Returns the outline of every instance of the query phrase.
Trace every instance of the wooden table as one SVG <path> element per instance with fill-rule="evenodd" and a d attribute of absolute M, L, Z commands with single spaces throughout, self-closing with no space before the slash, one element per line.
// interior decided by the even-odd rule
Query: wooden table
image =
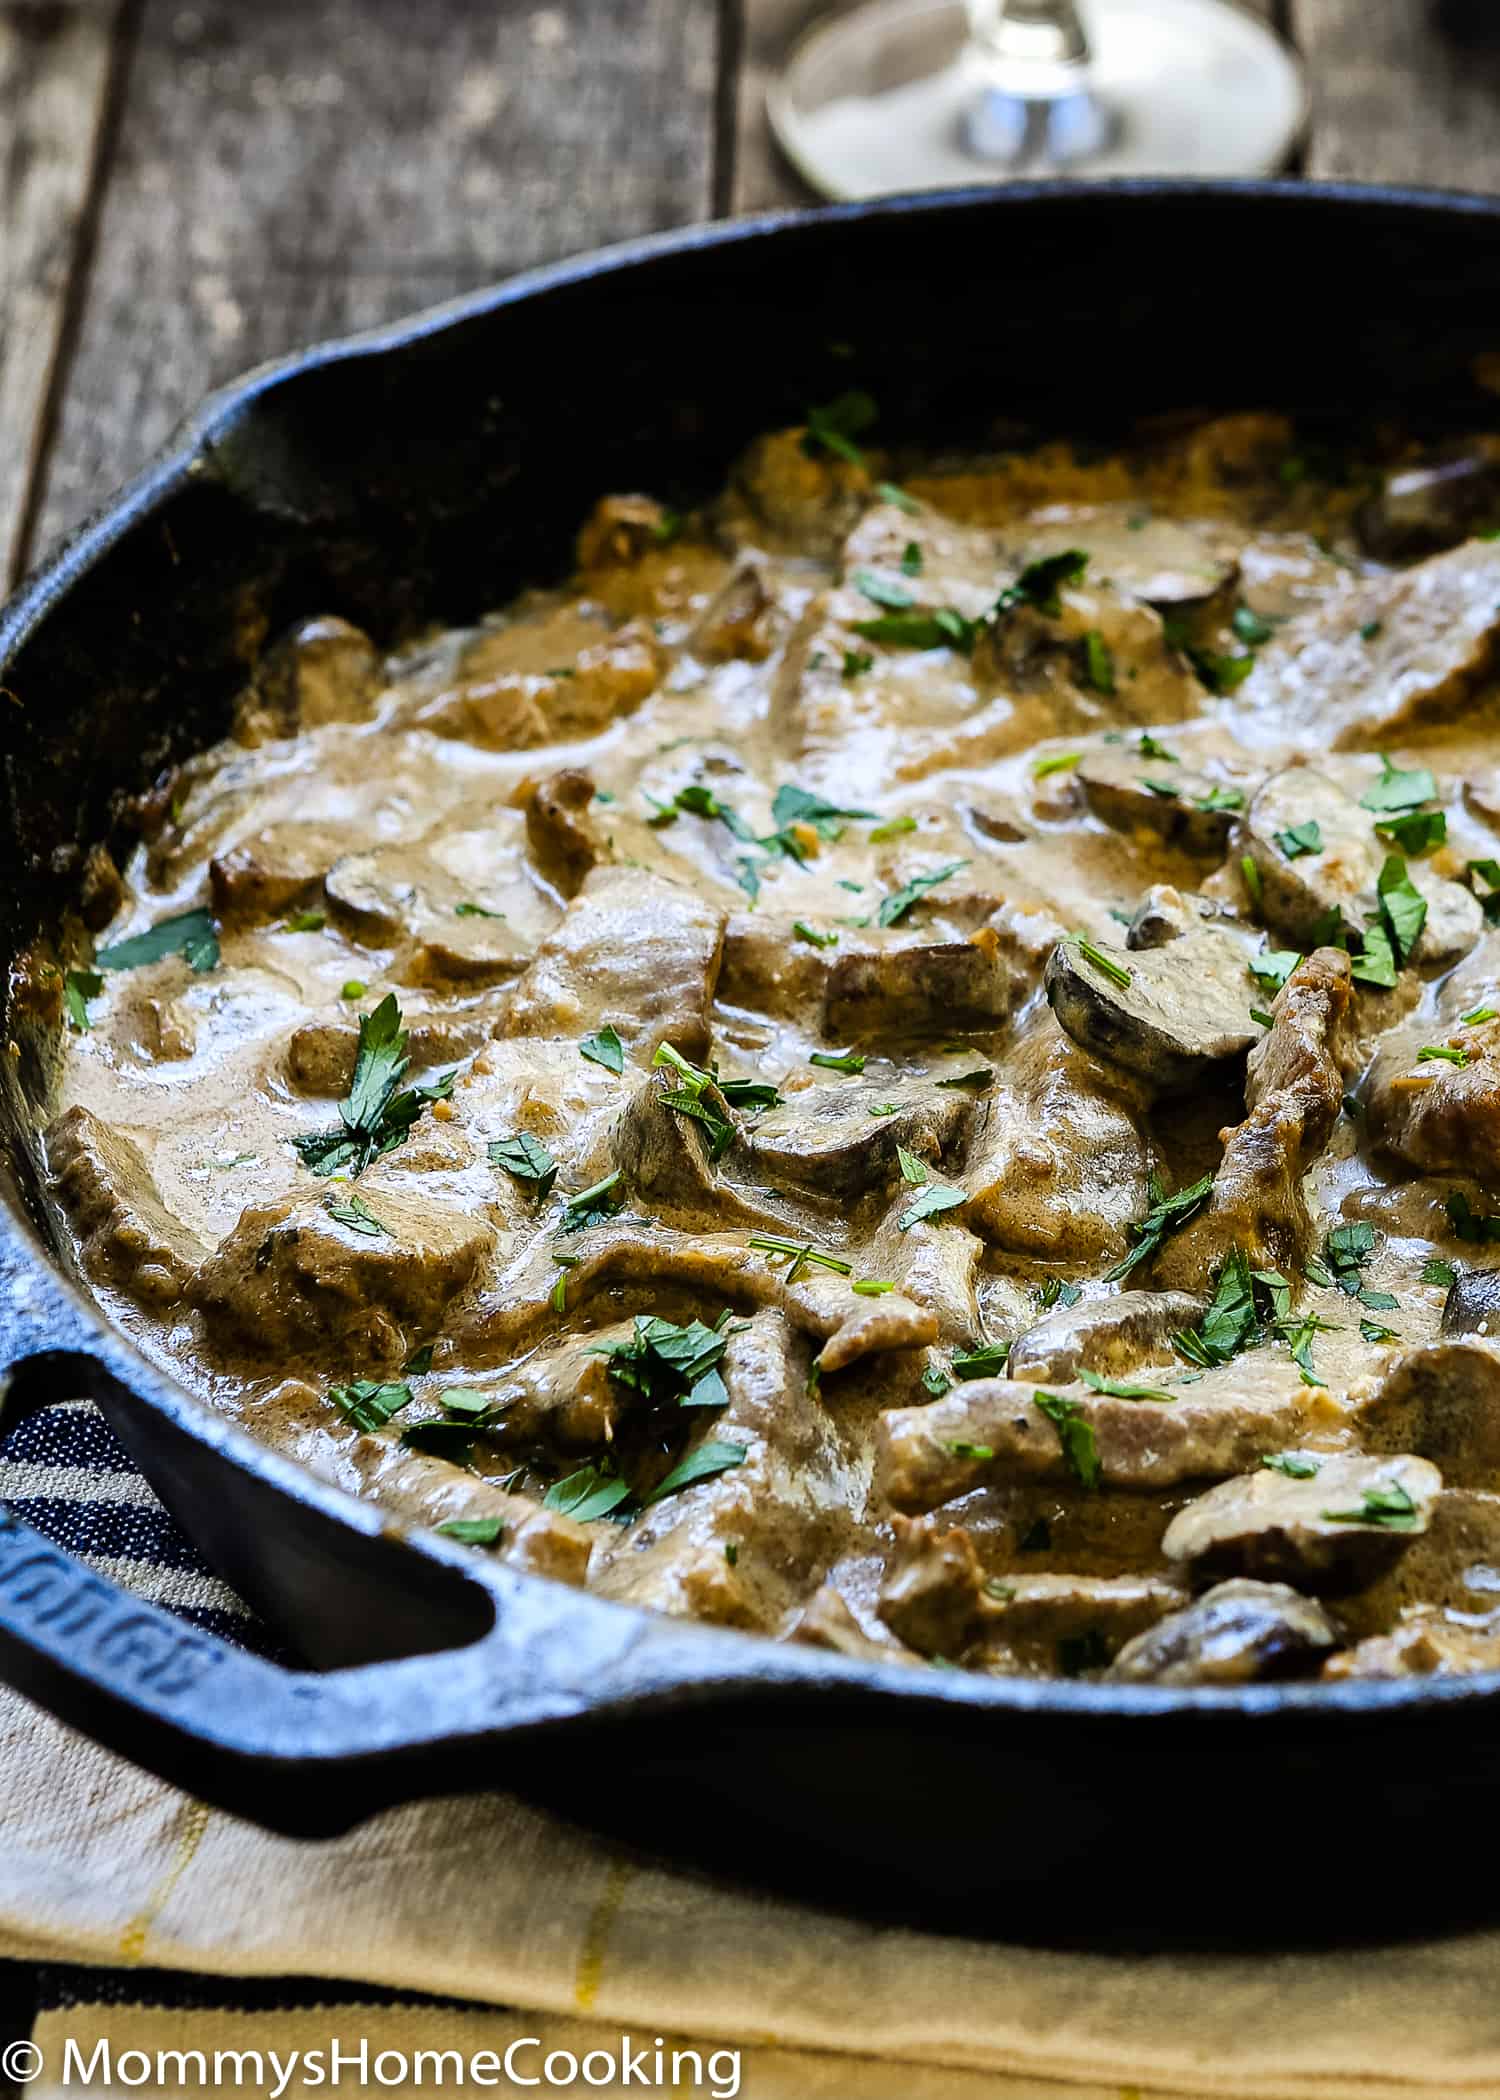
<path fill-rule="evenodd" d="M 12 579 L 132 470 L 205 390 L 250 365 L 307 341 L 375 323 L 567 252 L 708 216 L 806 200 L 767 137 L 762 94 L 770 69 L 820 0 L 44 0 L 0 0 L 0 559 Z M 1492 0 L 1250 0 L 1298 42 L 1311 67 L 1317 110 L 1301 164 L 1306 174 L 1500 188 L 1500 30 L 1476 44 L 1442 29 L 1445 16 L 1483 18 Z M 1274 256 L 1254 266 L 1274 280 Z"/>

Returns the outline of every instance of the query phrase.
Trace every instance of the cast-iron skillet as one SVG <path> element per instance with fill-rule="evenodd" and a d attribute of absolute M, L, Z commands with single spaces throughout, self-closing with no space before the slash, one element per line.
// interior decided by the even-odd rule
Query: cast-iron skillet
<path fill-rule="evenodd" d="M 283 1671 L 140 1603 L 22 1526 L 0 1518 L 0 1676 L 91 1736 L 212 1801 L 287 1833 L 330 1833 L 407 1796 L 497 1786 L 530 1790 L 579 1818 L 709 1864 L 951 1924 L 1233 1932 L 1265 1922 L 1285 1938 L 1425 1916 L 1432 1898 L 1494 1882 L 1500 1694 L 1493 1678 L 1179 1692 L 874 1666 L 614 1607 L 393 1524 L 241 1434 L 148 1363 L 63 1271 L 40 1188 L 35 1135 L 56 1037 L 11 1011 L 2 1079 L 10 1184 L 0 1215 L 0 1365 L 11 1367 L 9 1412 L 91 1391 L 168 1507 L 310 1667 Z M 531 274 L 418 319 L 267 368 L 213 398 L 162 456 L 33 579 L 0 620 L 3 955 L 56 930 L 89 843 L 125 833 L 126 805 L 168 764 L 218 737 L 260 642 L 299 614 L 337 611 L 388 641 L 423 619 L 462 620 L 565 568 L 572 531 L 601 491 L 641 487 L 678 499 L 712 492 L 745 439 L 856 383 L 879 398 L 883 442 L 959 443 L 1005 426 L 1079 433 L 1154 411 L 1264 405 L 1362 425 L 1388 411 L 1419 427 L 1496 421 L 1473 379 L 1474 354 L 1500 348 L 1500 205 L 1476 199 L 1357 190 L 1133 184 L 902 200 L 677 233 Z"/>

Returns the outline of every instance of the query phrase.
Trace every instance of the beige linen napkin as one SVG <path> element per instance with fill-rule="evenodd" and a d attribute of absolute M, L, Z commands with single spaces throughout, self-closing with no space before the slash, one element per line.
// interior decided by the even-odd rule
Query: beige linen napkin
<path fill-rule="evenodd" d="M 865 2100 L 1063 2100 L 1118 2100 L 1125 2089 L 1240 2100 L 1374 2100 L 1500 2094 L 1500 1932 L 1323 1955 L 1097 1956 L 938 1937 L 822 1912 L 626 1855 L 508 1796 L 449 1799 L 391 1810 L 341 1839 L 309 1844 L 273 1837 L 197 1803 L 87 1744 L 8 1692 L 0 1697 L 0 1955 L 116 1966 L 129 1963 L 223 1976 L 352 1979 L 464 1998 L 505 2012 L 443 2013 L 439 2024 L 493 2022 L 497 2033 L 681 2034 L 745 2047 L 742 2091 L 753 2100 L 817 2100 L 845 2092 Z M 280 2013 L 259 2022 L 279 2033 L 317 2019 Z M 243 2033 L 255 2015 L 214 2014 Z"/>

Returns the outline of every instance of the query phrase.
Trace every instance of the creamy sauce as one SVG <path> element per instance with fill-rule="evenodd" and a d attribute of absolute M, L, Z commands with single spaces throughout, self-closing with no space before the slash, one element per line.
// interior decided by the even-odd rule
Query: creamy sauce
<path fill-rule="evenodd" d="M 1468 864 L 1500 855 L 1493 636 L 1500 631 L 1500 544 L 1440 531 L 1422 566 L 1390 559 L 1378 531 L 1392 464 L 1335 481 L 1306 468 L 1282 419 L 1251 415 L 1153 436 L 1119 456 L 1083 462 L 1068 449 L 905 472 L 789 432 L 760 442 L 712 511 L 679 520 L 645 498 L 609 499 L 583 529 L 575 582 L 386 658 L 337 620 L 310 621 L 266 660 L 232 739 L 183 769 L 164 820 L 126 870 L 97 992 L 79 983 L 49 1159 L 88 1274 L 115 1319 L 195 1390 L 341 1483 L 606 1595 L 868 1653 L 1002 1670 L 1102 1670 L 1221 1572 L 1336 1594 L 1328 1639 L 1277 1648 L 1265 1667 L 1480 1667 L 1411 1659 L 1433 1613 L 1485 1663 L 1500 1521 L 1481 1447 L 1434 1489 L 1420 1465 L 1444 1440 L 1390 1442 L 1394 1367 L 1437 1337 L 1450 1265 L 1484 1258 L 1452 1220 L 1488 1216 L 1483 1082 L 1500 1046 L 1443 988 L 1500 979 Z M 1166 1534 L 1179 1512 L 1278 1453 L 1310 1453 L 1301 1476 L 1367 1451 L 1390 1455 L 1395 1510 L 1271 1550 L 1264 1537 L 1185 1556 Z M 410 1044 L 405 1084 L 454 1080 L 365 1171 L 320 1178 L 294 1141 L 339 1128 L 360 1026 L 393 994 Z M 713 1323 L 729 1312 L 718 1408 L 641 1395 L 621 1373 L 637 1315 Z M 1287 1282 L 1225 1361 L 1192 1347 L 1238 1256 Z M 213 915 L 218 956 L 107 967 L 118 944 L 195 910 Z M 1395 924 L 1390 988 L 1294 961 L 1330 939 L 1367 956 Z M 1400 895 L 1383 918 L 1375 872 L 1394 855 L 1426 914 L 1404 953 Z M 1198 1208 L 1142 1242 L 1153 1200 L 1218 1173 Z M 673 1467 L 709 1442 L 739 1458 L 652 1500 Z M 1359 798 L 1426 765 L 1436 792 L 1372 811 Z M 1327 811 L 1316 846 L 1283 850 L 1317 775 Z M 552 1164 L 548 1187 L 494 1159 L 524 1133 Z M 1374 824 L 1442 811 L 1445 837 L 1376 837 Z M 1174 948 L 1188 962 L 1150 1015 L 1134 1010 Z M 567 1199 L 608 1178 L 598 1221 L 575 1231 Z M 383 1424 L 350 1387 L 409 1389 Z M 1141 1331 L 1112 1339 L 1100 1312 L 1129 1302 Z M 775 1086 L 770 1108 L 701 1076 Z M 1208 977 L 1222 984 L 1220 1034 L 1207 1030 Z"/>

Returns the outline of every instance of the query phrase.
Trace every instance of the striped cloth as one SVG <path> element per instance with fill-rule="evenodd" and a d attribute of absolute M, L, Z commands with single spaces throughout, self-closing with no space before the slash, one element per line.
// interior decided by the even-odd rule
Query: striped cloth
<path fill-rule="evenodd" d="M 1226 2100 L 1496 2100 L 1500 2082 L 1500 1932 L 1330 1954 L 1133 1956 L 994 1944 L 905 1931 L 731 1887 L 613 1848 L 507 1795 L 408 1804 L 335 1841 L 298 1845 L 212 1811 L 87 1744 L 9 1692 L 0 1695 L 0 2094 L 255 2092 L 274 2096 L 356 2091 L 687 2093 L 778 2100 Z M 265 1633 L 165 1514 L 91 1405 L 71 1402 L 29 1419 L 0 1444 L 0 1499 L 62 1547 L 199 1626 L 271 1655 Z M 1313 1859 L 1335 1861 L 1340 1841 L 1336 1815 Z M 1237 1839 L 1231 1817 L 1216 1847 L 1229 1874 Z M 1263 1844 L 1248 1806 L 1243 1842 Z"/>

